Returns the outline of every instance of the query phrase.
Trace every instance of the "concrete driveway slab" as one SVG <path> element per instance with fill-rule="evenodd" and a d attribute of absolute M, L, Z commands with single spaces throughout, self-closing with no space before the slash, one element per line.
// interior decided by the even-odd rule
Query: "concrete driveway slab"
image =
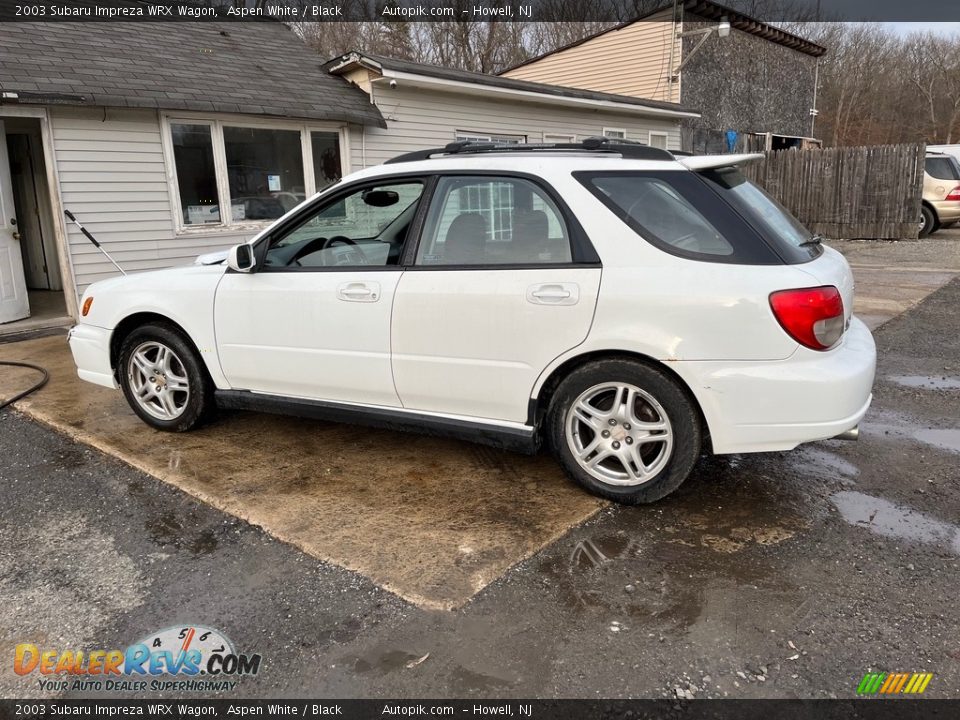
<path fill-rule="evenodd" d="M 461 605 L 511 567 L 593 515 L 604 504 L 573 486 L 549 456 L 528 457 L 462 442 L 337 424 L 251 413 L 231 413 L 199 431 L 178 435 L 157 432 L 138 420 L 119 393 L 79 381 L 63 335 L 0 346 L 0 360 L 21 360 L 44 365 L 51 373 L 50 385 L 16 405 L 22 412 L 255 525 L 315 557 L 358 572 L 409 601 L 428 608 L 451 609 Z M 0 396 L 9 396 L 32 381 L 29 371 L 3 369 Z"/>

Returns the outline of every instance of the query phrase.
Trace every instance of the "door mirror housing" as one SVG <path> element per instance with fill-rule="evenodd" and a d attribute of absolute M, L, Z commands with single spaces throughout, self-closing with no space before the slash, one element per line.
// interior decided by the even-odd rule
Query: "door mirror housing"
<path fill-rule="evenodd" d="M 231 248 L 229 252 L 226 260 L 228 267 L 236 272 L 248 273 L 252 271 L 255 265 L 255 259 L 252 246 L 246 243 L 242 243 Z"/>

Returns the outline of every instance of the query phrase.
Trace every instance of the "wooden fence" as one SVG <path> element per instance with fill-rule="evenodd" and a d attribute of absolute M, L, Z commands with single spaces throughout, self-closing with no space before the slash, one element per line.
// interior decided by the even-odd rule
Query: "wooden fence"
<path fill-rule="evenodd" d="M 925 149 L 925 144 L 896 145 L 775 151 L 766 152 L 763 160 L 745 165 L 743 169 L 746 176 L 766 189 L 812 231 L 826 238 L 878 238 L 883 239 L 918 238 Z"/>

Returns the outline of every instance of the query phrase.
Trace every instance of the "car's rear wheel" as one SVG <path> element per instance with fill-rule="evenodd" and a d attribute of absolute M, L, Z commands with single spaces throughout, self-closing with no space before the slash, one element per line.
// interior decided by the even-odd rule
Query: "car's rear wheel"
<path fill-rule="evenodd" d="M 687 478 L 699 457 L 701 442 L 699 415 L 686 390 L 665 372 L 650 365 L 626 360 L 612 359 L 592 362 L 574 371 L 560 385 L 553 396 L 545 427 L 553 451 L 570 477 L 587 490 L 602 497 L 626 504 L 650 503 L 660 499 L 677 489 Z"/>
<path fill-rule="evenodd" d="M 146 324 L 135 329 L 123 340 L 119 354 L 118 375 L 123 392 L 130 406 L 143 421 L 157 429 L 174 432 L 187 431 L 201 424 L 210 417 L 215 408 L 214 389 L 207 373 L 192 347 L 179 331 L 164 324 Z"/>
<path fill-rule="evenodd" d="M 919 237 L 924 238 L 928 236 L 937 229 L 937 219 L 935 214 L 931 208 L 925 205 L 921 206 L 921 218 L 919 232 Z"/>

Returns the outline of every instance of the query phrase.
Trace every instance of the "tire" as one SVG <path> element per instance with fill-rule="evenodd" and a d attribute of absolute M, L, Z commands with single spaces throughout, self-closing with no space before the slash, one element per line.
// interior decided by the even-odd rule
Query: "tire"
<path fill-rule="evenodd" d="M 214 387 L 209 375 L 191 344 L 180 331 L 166 324 L 152 323 L 137 327 L 123 339 L 120 350 L 117 373 L 123 393 L 134 412 L 146 423 L 156 429 L 171 432 L 185 432 L 201 425 L 212 417 L 215 410 Z"/>
<path fill-rule="evenodd" d="M 938 229 L 937 219 L 933 210 L 929 207 L 925 205 L 922 205 L 921 210 L 922 215 L 918 237 L 923 238 L 927 237 Z"/>
<path fill-rule="evenodd" d="M 702 439 L 698 411 L 686 390 L 664 371 L 653 366 L 629 360 L 612 359 L 592 362 L 573 371 L 557 388 L 546 417 L 545 433 L 554 454 L 570 478 L 591 493 L 616 502 L 630 505 L 656 502 L 675 491 L 688 477 L 699 457 Z M 626 400 L 631 392 L 633 397 L 632 412 L 628 412 Z M 619 399 L 618 410 L 613 410 L 615 394 Z M 649 429 L 640 429 L 640 423 L 650 423 Z M 642 454 L 638 463 L 636 451 L 639 447 Z"/>

